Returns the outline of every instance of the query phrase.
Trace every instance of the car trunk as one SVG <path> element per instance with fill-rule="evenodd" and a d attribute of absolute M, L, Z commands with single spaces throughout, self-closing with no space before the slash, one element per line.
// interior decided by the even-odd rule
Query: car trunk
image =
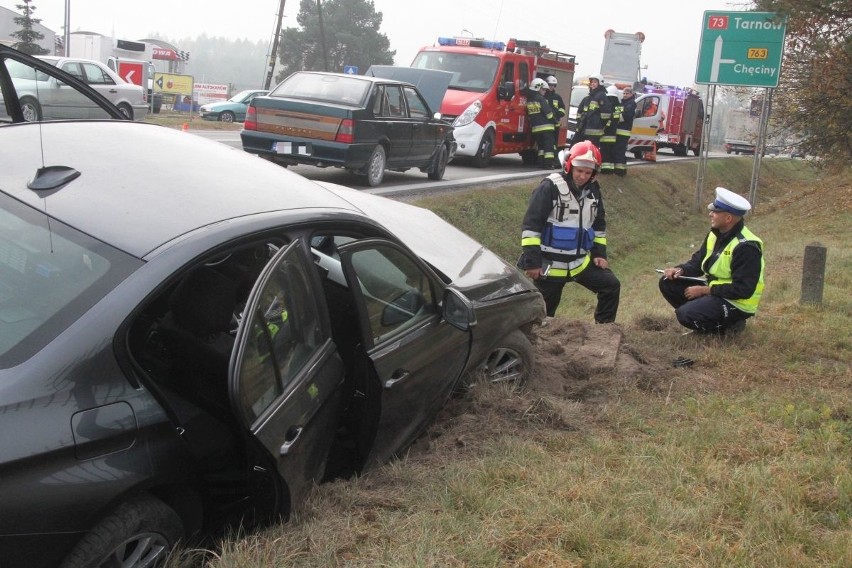
<path fill-rule="evenodd" d="M 331 105 L 320 105 L 312 102 L 270 97 L 256 98 L 254 104 L 256 111 L 257 131 L 293 137 L 323 140 L 334 140 L 338 132 L 341 122 L 348 116 L 348 109 Z"/>

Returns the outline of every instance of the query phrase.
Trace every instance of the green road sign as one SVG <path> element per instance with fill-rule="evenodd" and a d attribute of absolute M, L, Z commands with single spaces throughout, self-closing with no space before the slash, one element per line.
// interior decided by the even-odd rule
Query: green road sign
<path fill-rule="evenodd" d="M 775 13 L 763 12 L 725 12 L 705 11 L 704 15 L 696 77 L 696 83 L 758 87 L 778 87 L 786 28 L 786 19 L 778 18 Z"/>

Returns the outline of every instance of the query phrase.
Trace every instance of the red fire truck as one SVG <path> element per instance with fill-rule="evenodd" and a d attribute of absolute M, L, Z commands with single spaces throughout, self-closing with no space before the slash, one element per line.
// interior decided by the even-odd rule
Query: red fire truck
<path fill-rule="evenodd" d="M 453 75 L 439 110 L 445 119 L 453 124 L 457 147 L 456 156 L 468 156 L 477 167 L 486 167 L 493 155 L 516 153 L 521 155 L 526 164 L 535 164 L 537 153 L 526 115 L 527 88 L 532 78 L 554 76 L 558 79 L 557 90 L 567 105 L 570 98 L 575 66 L 575 56 L 551 50 L 538 42 L 512 39 L 505 43 L 480 39 L 439 37 L 435 46 L 421 48 L 410 67 L 448 71 Z M 558 137 L 558 145 L 565 146 L 565 119 Z"/>
<path fill-rule="evenodd" d="M 670 147 L 676 156 L 686 156 L 690 149 L 697 157 L 701 149 L 701 141 L 705 116 L 703 104 L 698 91 L 690 88 L 662 85 L 656 83 L 645 85 L 643 94 L 637 98 L 636 119 L 628 148 L 637 158 L 641 158 L 643 153 L 652 150 L 651 142 L 655 140 L 657 149 Z M 646 132 L 638 132 L 637 123 L 645 124 L 647 119 L 657 127 L 655 138 L 644 135 L 651 134 L 651 128 Z"/>

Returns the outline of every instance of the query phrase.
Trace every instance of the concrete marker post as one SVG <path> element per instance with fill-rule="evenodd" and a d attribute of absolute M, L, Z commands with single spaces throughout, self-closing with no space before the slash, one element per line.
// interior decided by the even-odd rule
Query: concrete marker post
<path fill-rule="evenodd" d="M 822 303 L 825 275 L 825 270 L 827 254 L 827 249 L 819 243 L 815 242 L 805 247 L 802 277 L 800 304 L 814 304 L 821 305 Z"/>

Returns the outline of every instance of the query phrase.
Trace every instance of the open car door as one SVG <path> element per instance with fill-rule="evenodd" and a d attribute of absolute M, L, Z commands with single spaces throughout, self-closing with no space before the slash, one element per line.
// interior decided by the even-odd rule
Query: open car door
<path fill-rule="evenodd" d="M 315 290 L 315 267 L 304 251 L 305 245 L 297 240 L 276 253 L 263 271 L 250 294 L 236 340 L 237 349 L 229 370 L 229 385 L 231 402 L 242 423 L 269 453 L 286 485 L 292 501 L 300 500 L 313 483 L 322 477 L 340 415 L 341 389 L 344 378 L 343 365 L 321 316 L 321 308 Z"/>
<path fill-rule="evenodd" d="M 397 244 L 383 239 L 376 238 L 350 242 L 338 248 L 348 286 L 355 297 L 363 343 L 380 385 L 380 410 L 375 429 L 376 433 L 366 462 L 368 466 L 383 462 L 412 442 L 445 403 L 465 367 L 470 351 L 470 332 L 451 325 L 442 315 L 440 300 L 443 289 L 437 279 L 421 262 Z"/>

